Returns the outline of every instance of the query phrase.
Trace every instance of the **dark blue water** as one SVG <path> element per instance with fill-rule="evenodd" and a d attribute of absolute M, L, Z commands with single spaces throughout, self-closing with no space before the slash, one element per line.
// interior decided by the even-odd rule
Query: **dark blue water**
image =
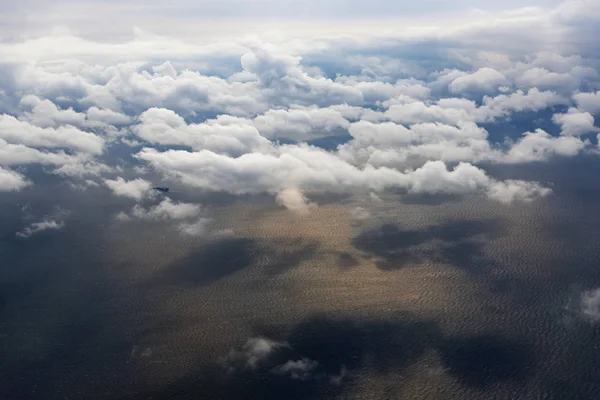
<path fill-rule="evenodd" d="M 97 189 L 77 193 L 46 177 L 24 192 L 0 195 L 0 344 L 0 392 L 5 399 L 123 398 L 156 399 L 384 399 L 598 399 L 600 387 L 600 327 L 582 318 L 578 302 L 582 291 L 600 287 L 600 165 L 595 157 L 581 157 L 549 163 L 490 170 L 497 176 L 553 182 L 554 196 L 524 205 L 501 206 L 484 199 L 384 194 L 384 205 L 365 203 L 373 215 L 369 221 L 348 224 L 328 215 L 363 203 L 357 195 L 316 199 L 327 212 L 312 215 L 319 233 L 280 214 L 270 197 L 240 197 L 174 192 L 173 198 L 209 204 L 218 223 L 234 228 L 238 236 L 219 239 L 183 239 L 168 223 L 118 223 L 113 216 L 133 204 Z M 13 234 L 23 227 L 27 212 L 34 221 L 58 207 L 70 211 L 64 229 L 20 239 Z M 256 337 L 279 343 L 249 368 L 247 342 Z M 288 361 L 303 361 L 304 375 L 280 372 Z"/>

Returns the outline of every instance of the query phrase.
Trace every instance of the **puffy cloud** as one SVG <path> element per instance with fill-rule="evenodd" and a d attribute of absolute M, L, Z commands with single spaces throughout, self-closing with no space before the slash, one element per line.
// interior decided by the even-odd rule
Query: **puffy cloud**
<path fill-rule="evenodd" d="M 140 205 L 135 205 L 129 214 L 121 213 L 118 215 L 118 219 L 125 220 L 133 219 L 152 220 L 158 221 L 163 220 L 184 220 L 196 217 L 201 213 L 201 206 L 197 204 L 178 202 L 173 202 L 170 198 L 166 198 L 158 204 L 147 209 Z M 189 227 L 188 231 L 193 232 L 194 227 Z"/>
<path fill-rule="evenodd" d="M 130 181 L 126 181 L 123 177 L 118 177 L 113 180 L 105 178 L 104 183 L 115 195 L 132 198 L 139 201 L 145 197 L 147 197 L 152 187 L 152 183 L 143 179 L 139 178 Z"/>
<path fill-rule="evenodd" d="M 298 360 L 290 360 L 283 364 L 279 365 L 272 369 L 272 372 L 278 375 L 289 375 L 291 379 L 304 381 L 312 378 L 314 371 L 318 366 L 318 361 L 313 360 L 306 358 Z"/>
<path fill-rule="evenodd" d="M 311 203 L 303 193 L 299 190 L 295 188 L 286 188 L 279 192 L 276 197 L 276 202 L 280 205 L 286 208 L 291 211 L 300 215 L 306 215 L 310 213 L 310 209 L 316 206 L 316 203 Z"/>
<path fill-rule="evenodd" d="M 573 97 L 577 104 L 577 108 L 582 111 L 590 113 L 594 115 L 600 114 L 600 91 L 593 93 L 576 93 Z"/>
<path fill-rule="evenodd" d="M 428 105 L 423 102 L 412 102 L 390 106 L 384 116 L 395 122 L 406 124 L 413 124 L 431 122 L 438 122 L 456 125 L 463 121 L 473 121 L 479 119 L 477 107 L 474 102 L 466 101 L 468 108 L 456 108 L 450 107 L 449 99 L 445 99 L 446 101 L 441 104 L 435 105 Z M 460 99 L 455 99 L 462 102 L 461 106 L 465 106 L 465 102 Z"/>
<path fill-rule="evenodd" d="M 486 175 L 484 171 L 472 165 L 464 163 L 459 163 L 457 167 L 452 170 L 448 170 L 445 164 L 439 160 L 427 163 L 422 167 L 414 171 L 410 174 L 411 178 L 411 183 L 408 191 L 416 193 L 454 193 L 463 194 L 476 192 L 478 189 L 487 187 L 490 183 L 490 178 Z"/>
<path fill-rule="evenodd" d="M 532 68 L 525 71 L 515 79 L 516 85 L 521 88 L 532 88 L 561 90 L 565 89 L 569 91 L 575 89 L 579 84 L 579 80 L 569 73 L 560 73 L 552 72 L 544 68 L 539 68 Z"/>
<path fill-rule="evenodd" d="M 104 140 L 100 137 L 94 134 L 82 131 L 70 125 L 62 125 L 56 128 L 49 127 L 43 128 L 33 125 L 26 121 L 21 121 L 14 117 L 9 115 L 4 114 L 0 116 L 0 138 L 9 143 L 17 144 L 21 144 L 34 147 L 55 148 L 63 148 L 95 154 L 101 154 L 104 149 Z"/>
<path fill-rule="evenodd" d="M 562 96 L 552 91 L 541 91 L 535 87 L 525 92 L 519 90 L 508 95 L 502 94 L 495 97 L 490 97 L 486 96 L 483 98 L 484 110 L 489 117 L 494 118 L 508 115 L 513 112 L 534 111 L 539 111 L 560 104 L 567 104 L 568 100 Z"/>
<path fill-rule="evenodd" d="M 0 165 L 19 165 L 39 163 L 39 164 L 60 165 L 70 164 L 79 162 L 80 158 L 69 155 L 62 151 L 54 153 L 52 152 L 42 151 L 20 144 L 11 144 L 0 138 Z"/>
<path fill-rule="evenodd" d="M 270 110 L 264 114 L 257 117 L 253 120 L 253 124 L 263 136 L 273 139 L 282 138 L 287 138 L 300 141 L 339 134 L 349 127 L 350 123 L 345 119 L 342 112 L 332 107 L 328 108 L 305 107 L 301 108 L 294 108 L 287 110 Z"/>
<path fill-rule="evenodd" d="M 44 219 L 44 220 L 37 222 L 32 223 L 23 229 L 23 230 L 16 233 L 16 236 L 22 238 L 27 238 L 33 235 L 43 231 L 50 230 L 57 230 L 62 229 L 65 225 L 63 221 L 59 221 L 52 219 Z"/>
<path fill-rule="evenodd" d="M 141 138 L 151 143 L 167 145 L 185 145 L 197 150 L 206 149 L 225 154 L 238 155 L 264 148 L 268 148 L 270 144 L 266 138 L 262 137 L 254 126 L 239 119 L 224 117 L 198 124 L 187 124 L 184 119 L 171 110 L 156 108 L 151 108 L 143 113 L 140 117 L 140 124 L 133 128 L 134 132 Z"/>
<path fill-rule="evenodd" d="M 600 130 L 594 126 L 594 118 L 589 112 L 582 112 L 575 108 L 570 108 L 567 113 L 561 114 L 554 114 L 553 119 L 552 117 L 553 122 L 561 127 L 561 135 L 578 136 L 586 133 L 597 132 Z"/>
<path fill-rule="evenodd" d="M 567 136 L 554 137 L 538 128 L 535 132 L 526 132 L 516 143 L 512 144 L 506 154 L 498 155 L 498 162 L 519 163 L 546 160 L 555 155 L 564 156 L 574 156 L 583 150 L 588 143 L 583 141 L 579 137 Z"/>
<path fill-rule="evenodd" d="M 189 236 L 196 236 L 198 237 L 205 236 L 210 233 L 210 228 L 209 226 L 212 221 L 212 219 L 204 217 L 200 217 L 199 219 L 191 223 L 181 223 L 178 227 L 179 231 L 183 234 Z"/>
<path fill-rule="evenodd" d="M 588 40 L 589 19 L 599 18 L 589 3 L 542 9 L 526 9 L 513 13 L 492 14 L 481 12 L 464 20 L 430 28 L 388 32 L 363 30 L 360 34 L 333 35 L 265 36 L 208 39 L 204 44 L 187 43 L 185 38 L 170 38 L 136 30 L 134 40 L 95 41 L 64 30 L 45 37 L 2 43 L 0 50 L 12 64 L 4 64 L 0 87 L 0 165 L 15 165 L 37 163 L 53 166 L 49 171 L 62 176 L 85 178 L 115 171 L 130 160 L 119 160 L 123 146 L 150 146 L 136 155 L 160 172 L 199 188 L 237 193 L 281 193 L 286 189 L 333 191 L 360 189 L 368 191 L 395 188 L 416 192 L 488 193 L 492 198 L 526 199 L 526 195 L 492 195 L 490 189 L 497 184 L 478 164 L 483 162 L 510 163 L 546 160 L 554 155 L 573 156 L 591 144 L 574 136 L 595 131 L 593 116 L 600 79 L 592 56 L 596 45 Z M 563 133 L 560 138 L 538 131 L 500 145 L 502 138 L 491 140 L 483 126 L 522 112 L 540 112 L 559 105 L 572 106 L 574 100 L 579 108 L 553 116 Z M 340 137 L 312 142 L 334 150 L 326 151 L 308 146 L 279 145 L 275 139 L 303 141 L 332 136 Z M 103 160 L 93 158 L 109 149 Z M 167 150 L 184 146 L 192 151 Z M 569 44 L 569 55 L 561 46 Z M 475 95 L 487 95 L 479 102 Z"/>
<path fill-rule="evenodd" d="M 502 203 L 509 204 L 516 200 L 524 202 L 529 202 L 537 198 L 546 196 L 552 193 L 551 189 L 542 186 L 536 182 L 532 182 L 513 180 L 506 180 L 508 181 L 496 182 L 490 186 L 487 193 L 489 198 L 496 200 Z"/>
<path fill-rule="evenodd" d="M 416 193 L 442 193 L 465 194 L 487 190 L 495 182 L 482 169 L 467 163 L 460 163 L 450 171 L 442 161 L 428 161 L 422 167 L 404 172 L 385 167 L 376 168 L 368 164 L 362 169 L 347 163 L 332 153 L 306 146 L 282 146 L 278 155 L 253 153 L 234 158 L 206 151 L 192 152 L 171 150 L 163 152 L 148 148 L 142 150 L 136 157 L 148 162 L 159 171 L 166 172 L 181 179 L 183 183 L 208 190 L 225 191 L 235 194 L 268 192 L 275 193 L 292 186 L 300 190 L 319 190 L 342 191 L 357 189 L 376 191 L 392 188 L 400 188 Z"/>
<path fill-rule="evenodd" d="M 80 126 L 84 124 L 86 118 L 85 114 L 76 112 L 72 108 L 65 110 L 60 110 L 52 101 L 45 99 L 43 100 L 36 96 L 32 95 L 27 95 L 21 99 L 21 106 L 29 107 L 30 111 L 24 112 L 19 118 L 39 127 L 44 128 L 50 127 L 55 128 L 62 125 Z"/>
<path fill-rule="evenodd" d="M 31 184 L 26 177 L 19 173 L 2 167 L 0 165 L 0 191 L 17 191 Z"/>
<path fill-rule="evenodd" d="M 483 67 L 472 73 L 461 76 L 453 80 L 448 86 L 449 90 L 454 93 L 473 92 L 478 92 L 488 93 L 497 91 L 499 87 L 508 83 L 508 79 L 501 73 L 492 68 L 487 67 Z"/>
<path fill-rule="evenodd" d="M 355 105 L 364 103 L 364 98 L 360 90 L 337 82 L 322 76 L 311 76 L 300 67 L 300 57 L 280 52 L 271 46 L 264 46 L 256 48 L 242 55 L 241 62 L 243 69 L 253 74 L 257 77 L 263 93 L 271 103 L 278 104 L 295 103 L 308 106 L 315 105 L 323 107 L 335 104 L 348 104 Z"/>
<path fill-rule="evenodd" d="M 111 125 L 127 125 L 133 121 L 132 117 L 109 109 L 101 109 L 97 107 L 93 106 L 87 110 L 86 114 L 88 121 L 96 121 Z"/>

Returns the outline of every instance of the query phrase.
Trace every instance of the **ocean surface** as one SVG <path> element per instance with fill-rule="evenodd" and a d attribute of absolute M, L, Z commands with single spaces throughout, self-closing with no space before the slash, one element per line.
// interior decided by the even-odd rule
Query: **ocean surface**
<path fill-rule="evenodd" d="M 212 215 L 214 231 L 229 229 L 235 233 L 205 238 L 182 237 L 169 222 L 119 221 L 114 216 L 134 204 L 96 188 L 76 192 L 52 177 L 41 176 L 32 189 L 0 196 L 0 397 L 8 399 L 558 399 L 600 399 L 600 327 L 581 316 L 581 293 L 600 287 L 600 162 L 592 156 L 503 169 L 498 177 L 532 179 L 551 184 L 553 195 L 530 203 L 503 205 L 475 196 L 415 196 L 390 192 L 380 194 L 380 202 L 364 193 L 308 194 L 319 205 L 307 216 L 299 216 L 277 207 L 272 197 L 209 195 L 175 187 L 171 196 L 174 200 L 203 203 Z M 15 236 L 27 220 L 68 210 L 65 228 L 22 239 Z M 370 215 L 362 219 L 350 218 L 355 207 L 363 207 Z M 263 353 L 252 343 L 267 344 Z"/>

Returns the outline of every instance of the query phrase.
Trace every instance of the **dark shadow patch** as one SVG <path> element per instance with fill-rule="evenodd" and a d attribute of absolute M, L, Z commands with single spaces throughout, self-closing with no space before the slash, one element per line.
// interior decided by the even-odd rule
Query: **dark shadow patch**
<path fill-rule="evenodd" d="M 186 257 L 168 266 L 159 273 L 156 282 L 179 285 L 207 285 L 233 274 L 246 268 L 260 265 L 267 276 L 279 275 L 299 266 L 303 261 L 313 258 L 317 255 L 320 244 L 316 241 L 308 241 L 300 238 L 259 241 L 248 238 L 227 238 L 206 243 Z"/>
<path fill-rule="evenodd" d="M 359 265 L 360 263 L 360 259 L 359 259 L 353 255 L 347 252 L 340 252 L 336 254 L 337 261 L 337 265 L 341 268 L 343 269 L 347 269 L 355 267 Z"/>
<path fill-rule="evenodd" d="M 473 274 L 479 274 L 487 272 L 492 267 L 496 265 L 495 261 L 486 256 L 484 250 L 485 244 L 481 242 L 460 242 L 458 243 L 454 243 L 442 248 L 436 257 L 438 261 L 465 269 L 466 270 Z"/>
<path fill-rule="evenodd" d="M 439 335 L 436 324 L 430 321 L 419 320 L 409 314 L 399 315 L 398 320 L 357 322 L 350 320 L 334 320 L 319 316 L 310 319 L 301 323 L 294 328 L 287 340 L 297 354 L 318 361 L 322 368 L 328 373 L 336 373 L 342 366 L 351 371 L 362 367 L 368 364 L 379 372 L 388 372 L 394 369 L 402 368 L 415 361 L 424 351 L 428 347 L 435 344 Z"/>
<path fill-rule="evenodd" d="M 432 226 L 418 230 L 401 230 L 397 225 L 387 224 L 376 229 L 363 232 L 352 240 L 353 246 L 374 258 L 377 266 L 383 270 L 397 269 L 409 264 L 430 260 L 453 265 L 473 273 L 481 273 L 494 263 L 483 253 L 486 241 L 504 234 L 504 225 L 499 220 L 453 220 L 436 226 Z"/>
<path fill-rule="evenodd" d="M 289 399 L 326 398 L 334 397 L 352 389 L 354 374 L 367 366 L 380 373 L 398 372 L 416 361 L 427 348 L 434 346 L 438 342 L 440 333 L 435 322 L 418 319 L 408 314 L 400 314 L 395 320 L 375 320 L 360 322 L 346 319 L 336 320 L 317 315 L 300 323 L 287 332 L 275 327 L 260 327 L 260 337 L 267 333 L 281 345 L 249 367 L 243 358 L 236 358 L 233 364 L 227 361 L 232 353 L 219 362 L 206 364 L 187 376 L 165 387 L 146 393 L 138 398 L 169 399 L 173 398 L 190 399 Z M 290 361 L 300 361 L 312 364 L 308 374 L 295 377 L 281 372 L 281 366 Z"/>
<path fill-rule="evenodd" d="M 502 381 L 519 381 L 524 379 L 532 372 L 534 364 L 533 351 L 530 345 L 500 336 L 486 334 L 469 337 L 447 339 L 442 342 L 439 349 L 442 360 L 451 375 L 455 376 L 460 382 L 469 386 L 480 387 Z"/>
<path fill-rule="evenodd" d="M 319 248 L 319 243 L 316 241 L 310 241 L 300 238 L 288 239 L 276 240 L 264 247 L 261 251 L 267 263 L 266 267 L 267 273 L 274 275 L 284 273 L 292 269 L 297 267 L 304 261 L 315 257 Z"/>
<path fill-rule="evenodd" d="M 252 265 L 254 261 L 256 248 L 256 241 L 246 238 L 231 238 L 207 243 L 199 249 L 186 257 L 167 267 L 160 274 L 159 281 L 167 283 L 181 285 L 189 284 L 198 285 L 206 285 Z"/>
<path fill-rule="evenodd" d="M 541 287 L 532 283 L 531 280 L 512 276 L 508 277 L 499 276 L 489 280 L 488 285 L 490 292 L 496 295 L 503 296 L 513 304 L 524 306 L 534 306 L 544 294 L 549 290 L 547 286 L 543 286 Z"/>

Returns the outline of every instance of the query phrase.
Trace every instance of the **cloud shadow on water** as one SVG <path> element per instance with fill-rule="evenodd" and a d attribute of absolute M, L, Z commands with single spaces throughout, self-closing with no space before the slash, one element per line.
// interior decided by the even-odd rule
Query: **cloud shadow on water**
<path fill-rule="evenodd" d="M 360 263 L 360 259 L 348 252 L 338 252 L 334 254 L 337 259 L 337 264 L 340 268 L 344 269 L 351 268 L 358 266 Z"/>
<path fill-rule="evenodd" d="M 306 240 L 301 238 L 267 240 L 263 241 L 250 238 L 239 237 L 221 239 L 208 242 L 187 256 L 168 266 L 159 273 L 156 281 L 163 283 L 179 285 L 207 285 L 236 273 L 246 268 L 260 266 L 268 277 L 284 273 L 299 266 L 303 262 L 316 256 L 319 246 L 319 242 Z"/>
<path fill-rule="evenodd" d="M 532 347 L 528 344 L 500 336 L 489 334 L 446 339 L 442 341 L 439 347 L 439 352 L 443 362 L 451 375 L 456 377 L 460 382 L 468 386 L 483 387 L 497 382 L 508 381 L 522 381 L 532 372 L 534 364 L 534 357 Z"/>
<path fill-rule="evenodd" d="M 177 261 L 160 272 L 159 281 L 171 284 L 209 284 L 226 276 L 234 273 L 253 264 L 255 244 L 254 240 L 246 238 L 228 238 L 223 240 L 211 241 L 182 259 Z"/>
<path fill-rule="evenodd" d="M 504 232 L 504 226 L 501 220 L 451 220 L 438 225 L 426 227 L 422 229 L 402 229 L 394 224 L 386 224 L 378 228 L 362 232 L 352 240 L 352 245 L 374 260 L 378 267 L 385 270 L 397 269 L 413 263 L 419 263 L 427 260 L 452 265 L 474 274 L 479 274 L 494 266 L 494 262 L 485 255 L 485 246 L 488 240 L 501 236 Z"/>
<path fill-rule="evenodd" d="M 333 319 L 320 315 L 309 318 L 284 332 L 274 328 L 264 327 L 257 337 L 264 337 L 265 330 L 282 345 L 251 367 L 239 362 L 233 370 L 223 362 L 203 363 L 199 368 L 169 385 L 144 394 L 138 398 L 168 399 L 172 398 L 191 399 L 297 399 L 334 397 L 352 388 L 355 374 L 363 374 L 366 367 L 378 373 L 398 372 L 418 360 L 425 350 L 438 342 L 440 334 L 436 322 L 420 319 L 408 314 L 402 314 L 393 320 L 372 320 L 359 322 L 347 319 Z M 314 365 L 308 374 L 301 379 L 285 374 L 276 373 L 278 367 L 289 361 L 310 360 Z"/>

